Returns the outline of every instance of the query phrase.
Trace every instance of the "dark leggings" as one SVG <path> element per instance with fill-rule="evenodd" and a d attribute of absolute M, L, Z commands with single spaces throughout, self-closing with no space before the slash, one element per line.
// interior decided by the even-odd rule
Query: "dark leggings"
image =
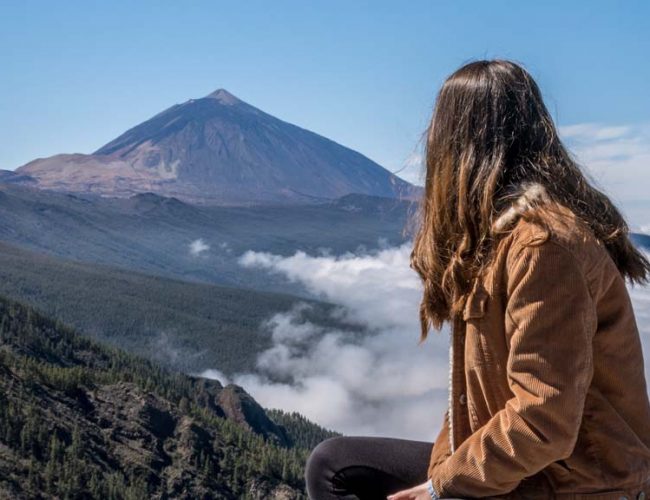
<path fill-rule="evenodd" d="M 336 436 L 324 440 L 313 449 L 306 462 L 305 473 L 307 492 L 311 500 L 355 499 L 364 500 L 385 500 L 387 495 L 426 482 L 429 461 L 433 445 L 431 442 L 384 437 L 356 436 Z"/>

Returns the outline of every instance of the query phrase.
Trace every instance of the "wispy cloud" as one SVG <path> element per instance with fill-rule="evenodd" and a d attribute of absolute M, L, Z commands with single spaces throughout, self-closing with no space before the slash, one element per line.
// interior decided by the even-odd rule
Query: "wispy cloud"
<path fill-rule="evenodd" d="M 193 241 L 189 244 L 189 251 L 190 255 L 194 256 L 198 256 L 206 252 L 210 249 L 209 245 L 205 243 L 203 239 L 200 238 Z"/>
<path fill-rule="evenodd" d="M 560 127 L 560 132 L 563 137 L 567 139 L 577 138 L 581 140 L 594 141 L 603 141 L 619 139 L 628 136 L 632 131 L 632 127 L 628 126 L 610 126 L 594 123 L 579 124 L 563 126 Z"/>
<path fill-rule="evenodd" d="M 649 188 L 650 184 L 650 124 L 626 125 L 615 126 L 597 123 L 586 123 L 560 127 L 560 134 L 579 161 L 598 184 L 620 204 L 634 200 L 650 200 Z"/>
<path fill-rule="evenodd" d="M 424 157 L 421 144 L 418 144 L 417 149 L 413 150 L 406 158 L 399 169 L 393 172 L 398 176 L 407 181 L 419 186 L 424 186 L 425 180 Z"/>

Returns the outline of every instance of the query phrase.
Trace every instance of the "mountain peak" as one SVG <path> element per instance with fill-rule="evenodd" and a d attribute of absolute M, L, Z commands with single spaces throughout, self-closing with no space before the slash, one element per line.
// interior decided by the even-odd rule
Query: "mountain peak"
<path fill-rule="evenodd" d="M 109 196 L 128 196 L 147 191 L 195 204 L 243 205 L 248 204 L 311 204 L 353 193 L 403 199 L 414 187 L 364 156 L 319 135 L 276 118 L 239 99 L 222 87 L 208 95 L 172 106 L 142 123 L 131 128 L 90 155 L 63 155 L 33 161 L 17 170 L 17 174 L 30 176 L 34 187 L 70 192 L 93 193 Z"/>
<path fill-rule="evenodd" d="M 232 105 L 237 104 L 241 102 L 241 100 L 223 88 L 219 88 L 205 97 L 218 100 L 221 104 L 228 105 Z"/>

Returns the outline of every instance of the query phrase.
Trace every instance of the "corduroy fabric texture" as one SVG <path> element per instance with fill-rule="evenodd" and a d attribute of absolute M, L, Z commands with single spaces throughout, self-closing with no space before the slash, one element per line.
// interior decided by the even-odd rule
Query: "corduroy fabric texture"
<path fill-rule="evenodd" d="M 542 185 L 531 184 L 509 213 L 514 230 L 500 242 L 488 272 L 475 282 L 462 317 L 453 321 L 450 348 L 449 408 L 431 453 L 427 476 L 441 497 L 530 499 L 568 498 L 635 499 L 641 491 L 650 496 L 650 410 L 640 338 L 630 299 L 623 279 L 603 244 L 595 238 L 591 230 L 568 210 L 560 207 L 561 216 L 549 214 L 550 234 L 534 222 L 518 216 L 528 199 L 544 193 Z"/>

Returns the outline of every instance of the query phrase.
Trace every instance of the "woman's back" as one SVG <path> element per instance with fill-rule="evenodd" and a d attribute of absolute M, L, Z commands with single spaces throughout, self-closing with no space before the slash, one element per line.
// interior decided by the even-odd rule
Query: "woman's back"
<path fill-rule="evenodd" d="M 552 498 L 592 491 L 612 491 L 605 499 L 650 492 L 650 411 L 640 339 L 628 291 L 622 276 L 603 243 L 565 207 L 554 205 L 560 211 L 541 210 L 549 231 L 511 211 L 513 228 L 511 233 L 500 242 L 493 262 L 475 285 L 467 300 L 462 323 L 458 323 L 452 334 L 450 407 L 447 420 L 449 439 L 438 440 L 433 447 L 428 473 L 437 489 L 447 496 L 468 496 L 503 495 L 514 488 L 508 498 Z M 530 185 L 521 197 L 533 192 L 544 193 L 542 186 Z"/>

